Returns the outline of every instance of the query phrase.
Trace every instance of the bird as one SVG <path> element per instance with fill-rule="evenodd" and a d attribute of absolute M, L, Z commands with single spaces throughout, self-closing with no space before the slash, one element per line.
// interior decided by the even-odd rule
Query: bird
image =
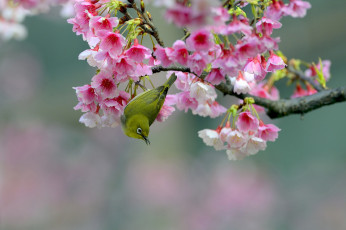
<path fill-rule="evenodd" d="M 122 131 L 123 129 L 124 134 L 132 138 L 142 139 L 148 145 L 150 144 L 149 137 L 148 139 L 150 129 L 149 128 L 155 120 L 161 109 L 163 105 L 166 98 L 167 93 L 169 89 L 177 79 L 177 76 L 173 73 L 164 84 L 156 88 L 149 90 L 144 91 L 136 96 L 127 104 L 121 117 Z"/>

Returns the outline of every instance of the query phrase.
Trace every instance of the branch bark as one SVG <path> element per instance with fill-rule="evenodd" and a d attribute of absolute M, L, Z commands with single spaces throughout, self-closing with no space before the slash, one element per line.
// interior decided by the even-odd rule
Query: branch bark
<path fill-rule="evenodd" d="M 251 94 L 242 94 L 238 95 L 233 92 L 233 87 L 224 83 L 214 86 L 220 91 L 226 95 L 231 95 L 243 99 L 246 97 L 253 97 L 255 101 L 255 104 L 265 107 L 267 110 L 267 115 L 271 118 L 278 118 L 286 116 L 293 114 L 304 114 L 311 111 L 315 110 L 324 106 L 346 101 L 346 86 L 336 88 L 327 90 L 320 91 L 313 95 L 290 99 L 282 99 L 275 101 L 250 95 Z"/>
<path fill-rule="evenodd" d="M 276 101 L 263 98 L 255 96 L 248 94 L 237 94 L 233 92 L 233 86 L 228 83 L 222 83 L 214 87 L 225 95 L 229 95 L 234 96 L 240 99 L 244 99 L 246 97 L 250 97 L 254 98 L 256 104 L 266 108 L 267 110 L 267 115 L 271 118 L 278 118 L 286 116 L 293 114 L 304 114 L 322 107 L 340 102 L 346 102 L 346 86 L 339 87 L 334 89 L 322 90 L 312 95 L 297 98 L 289 99 L 281 99 Z M 179 71 L 191 73 L 193 72 L 190 69 L 185 67 L 177 67 L 173 66 L 167 67 L 158 66 L 152 68 L 152 72 L 156 73 L 164 71 Z M 307 77 L 300 73 L 303 77 Z"/>

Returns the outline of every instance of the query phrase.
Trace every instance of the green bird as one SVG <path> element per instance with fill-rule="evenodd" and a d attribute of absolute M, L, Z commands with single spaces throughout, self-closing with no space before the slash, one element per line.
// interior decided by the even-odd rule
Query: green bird
<path fill-rule="evenodd" d="M 163 105 L 168 91 L 177 78 L 174 72 L 169 78 L 163 85 L 153 89 L 144 91 L 132 99 L 127 105 L 121 118 L 122 127 L 124 134 L 130 137 L 139 139 L 143 139 L 147 145 L 151 143 L 148 138 L 149 132 L 149 128 L 155 120 L 161 109 Z"/>

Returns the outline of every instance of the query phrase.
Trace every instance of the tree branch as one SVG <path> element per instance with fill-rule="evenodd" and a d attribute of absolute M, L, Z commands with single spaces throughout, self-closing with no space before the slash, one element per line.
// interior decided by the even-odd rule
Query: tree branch
<path fill-rule="evenodd" d="M 233 87 L 225 83 L 221 83 L 215 87 L 226 95 L 231 95 L 243 99 L 246 97 L 250 97 L 254 98 L 256 104 L 265 107 L 267 110 L 267 115 L 271 118 L 278 118 L 286 116 L 293 114 L 304 114 L 311 111 L 315 110 L 324 106 L 346 101 L 346 86 L 321 91 L 309 96 L 305 96 L 297 98 L 289 99 L 282 99 L 275 101 L 255 96 L 248 94 L 242 94 L 238 95 L 233 92 Z"/>
<path fill-rule="evenodd" d="M 265 107 L 267 110 L 267 115 L 271 118 L 278 118 L 286 116 L 293 114 L 304 114 L 311 111 L 315 110 L 324 106 L 346 101 L 346 86 L 344 86 L 332 89 L 319 91 L 313 95 L 290 99 L 281 99 L 276 101 L 263 98 L 255 96 L 248 94 L 236 94 L 233 90 L 233 86 L 228 83 L 222 83 L 214 87 L 225 95 L 229 95 L 234 96 L 240 99 L 244 99 L 246 97 L 250 97 L 254 98 L 256 104 Z M 179 71 L 193 73 L 190 69 L 186 67 L 179 67 L 173 66 L 167 67 L 157 66 L 152 68 L 152 72 L 156 73 L 164 71 Z M 301 72 L 302 76 L 306 77 Z"/>

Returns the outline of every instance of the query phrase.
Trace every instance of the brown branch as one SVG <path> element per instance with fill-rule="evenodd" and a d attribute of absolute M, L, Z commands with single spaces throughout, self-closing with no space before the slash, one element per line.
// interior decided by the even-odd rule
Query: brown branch
<path fill-rule="evenodd" d="M 225 83 L 222 83 L 214 87 L 226 95 L 231 95 L 243 99 L 246 97 L 253 97 L 255 101 L 255 104 L 265 107 L 267 110 L 267 115 L 271 118 L 278 118 L 286 116 L 293 114 L 304 114 L 311 111 L 315 110 L 324 106 L 346 101 L 346 86 L 321 91 L 309 96 L 305 96 L 297 98 L 289 99 L 281 99 L 276 101 L 250 95 L 251 94 L 242 94 L 238 95 L 233 92 L 233 87 Z"/>
<path fill-rule="evenodd" d="M 225 95 L 229 95 L 234 96 L 240 99 L 244 99 L 246 97 L 250 97 L 254 98 L 256 104 L 264 107 L 267 109 L 267 113 L 270 118 L 278 118 L 286 116 L 293 114 L 304 114 L 311 111 L 315 110 L 324 106 L 346 101 L 346 86 L 344 86 L 332 89 L 319 91 L 313 95 L 290 99 L 281 99 L 276 101 L 263 98 L 255 96 L 248 94 L 238 94 L 234 93 L 232 84 L 231 86 L 228 81 L 228 83 L 222 83 L 216 86 L 215 87 L 221 92 Z M 166 67 L 158 66 L 152 68 L 152 72 L 156 73 L 164 71 L 179 71 L 192 73 L 190 69 L 186 67 L 178 67 L 174 66 Z"/>

